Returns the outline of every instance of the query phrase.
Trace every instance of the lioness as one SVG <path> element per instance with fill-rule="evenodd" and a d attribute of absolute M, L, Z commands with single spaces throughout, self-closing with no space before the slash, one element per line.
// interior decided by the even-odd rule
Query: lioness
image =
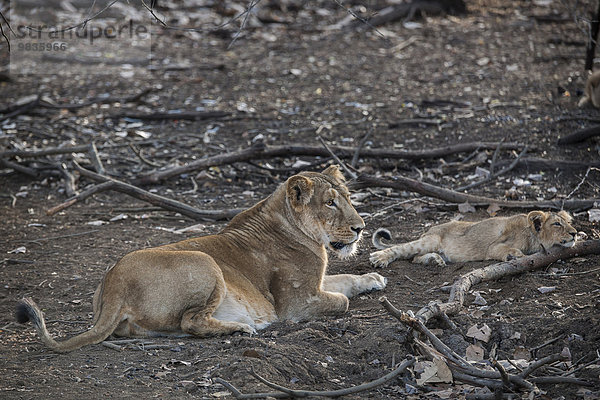
<path fill-rule="evenodd" d="M 372 240 L 375 247 L 386 250 L 377 251 L 370 254 L 370 261 L 377 266 L 386 266 L 397 258 L 406 259 L 413 258 L 413 262 L 443 266 L 448 262 L 459 262 L 489 260 L 500 260 L 504 261 L 549 248 L 556 244 L 568 247 L 575 245 L 577 231 L 570 225 L 572 218 L 565 210 L 555 213 L 533 211 L 527 214 L 520 214 L 509 217 L 496 217 L 477 222 L 454 221 L 432 227 L 418 240 L 388 247 L 381 243 L 381 238 L 392 239 L 388 230 L 380 229 L 373 234 Z"/>
<path fill-rule="evenodd" d="M 365 224 L 350 202 L 349 194 L 342 175 L 335 165 L 320 173 L 304 172 L 291 177 L 270 196 L 235 217 L 220 233 L 129 253 L 107 271 L 93 298 L 94 324 L 90 330 L 62 342 L 55 341 L 47 331 L 41 311 L 31 299 L 24 299 L 18 307 L 17 317 L 20 322 L 32 321 L 44 344 L 57 352 L 65 352 L 102 341 L 110 335 L 143 337 L 160 336 L 207 336 L 233 333 L 237 331 L 252 333 L 279 319 L 301 321 L 324 315 L 345 313 L 348 307 L 348 297 L 367 291 L 383 289 L 387 279 L 376 273 L 361 275 L 325 275 L 328 259 L 326 247 L 344 259 L 355 252 Z"/>

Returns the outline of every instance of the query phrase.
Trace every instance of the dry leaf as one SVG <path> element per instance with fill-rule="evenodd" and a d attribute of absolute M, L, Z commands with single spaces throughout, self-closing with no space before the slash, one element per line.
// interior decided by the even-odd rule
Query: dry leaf
<path fill-rule="evenodd" d="M 241 354 L 245 357 L 256 358 L 262 358 L 262 355 L 257 351 L 253 349 L 249 349 L 251 350 L 246 350 Z"/>
<path fill-rule="evenodd" d="M 8 254 L 19 254 L 26 253 L 26 248 L 25 246 L 21 246 L 19 247 L 14 249 L 10 251 L 8 251 Z"/>
<path fill-rule="evenodd" d="M 488 342 L 491 336 L 491 330 L 487 324 L 483 324 L 481 328 L 476 325 L 471 326 L 468 331 L 466 335 L 468 337 L 474 338 L 478 340 L 480 340 L 486 343 Z"/>
<path fill-rule="evenodd" d="M 588 210 L 588 218 L 590 222 L 600 222 L 600 209 L 596 208 L 591 208 L 593 209 Z"/>
<path fill-rule="evenodd" d="M 466 202 L 458 205 L 459 212 L 463 213 L 474 212 L 477 210 L 471 205 L 467 202 Z"/>
<path fill-rule="evenodd" d="M 482 361 L 484 358 L 484 349 L 477 345 L 473 344 L 467 347 L 465 357 L 467 361 Z"/>
<path fill-rule="evenodd" d="M 498 211 L 502 210 L 501 209 L 500 207 L 497 203 L 494 203 L 490 204 L 486 211 L 492 217 L 496 216 Z"/>
<path fill-rule="evenodd" d="M 433 362 L 425 361 L 423 363 L 425 367 L 424 370 L 421 374 L 420 378 L 417 379 L 417 384 L 422 385 L 425 383 L 453 383 L 452 374 L 450 370 L 445 361 L 440 358 L 434 358 Z"/>
<path fill-rule="evenodd" d="M 487 301 L 478 293 L 477 293 L 473 302 L 473 304 L 481 306 L 487 305 Z"/>
<path fill-rule="evenodd" d="M 520 346 L 519 346 L 517 347 L 516 347 L 514 352 L 513 355 L 515 359 L 520 359 L 529 361 L 531 358 L 530 351 L 524 347 Z"/>

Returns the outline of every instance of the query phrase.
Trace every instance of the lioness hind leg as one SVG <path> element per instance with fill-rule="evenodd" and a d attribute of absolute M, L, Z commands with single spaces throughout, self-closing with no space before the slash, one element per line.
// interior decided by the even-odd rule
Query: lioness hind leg
<path fill-rule="evenodd" d="M 440 267 L 445 267 L 446 263 L 442 257 L 437 253 L 428 253 L 423 255 L 414 257 L 412 261 L 414 263 L 418 263 Z"/>
<path fill-rule="evenodd" d="M 186 310 L 182 316 L 181 325 L 183 332 L 202 337 L 231 334 L 235 332 L 245 332 L 251 334 L 256 332 L 254 328 L 247 324 L 238 322 L 218 320 L 212 316 L 224 299 L 226 295 L 225 283 L 222 277 L 216 281 L 214 289 L 204 305 L 199 305 Z"/>

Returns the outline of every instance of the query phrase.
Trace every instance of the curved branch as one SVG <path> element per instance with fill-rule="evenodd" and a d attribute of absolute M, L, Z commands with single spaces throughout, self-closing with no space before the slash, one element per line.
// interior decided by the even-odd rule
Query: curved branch
<path fill-rule="evenodd" d="M 362 175 L 358 177 L 357 181 L 348 185 L 351 190 L 354 190 L 367 187 L 386 187 L 404 191 L 411 191 L 426 196 L 437 198 L 452 203 L 459 204 L 467 202 L 474 206 L 486 206 L 492 204 L 496 204 L 501 207 L 522 209 L 543 208 L 558 210 L 565 209 L 587 209 L 593 207 L 594 203 L 599 201 L 599 199 L 584 200 L 571 200 L 563 202 L 559 200 L 535 201 L 504 201 L 487 197 L 467 194 L 440 187 L 413 179 L 401 176 L 397 176 L 392 179 L 385 179 L 367 175 Z"/>
<path fill-rule="evenodd" d="M 283 393 L 258 393 L 246 394 L 242 393 L 236 388 L 228 382 L 220 378 L 212 379 L 217 383 L 221 384 L 231 391 L 234 397 L 240 399 L 271 397 L 338 397 L 365 391 L 381 385 L 391 380 L 397 376 L 415 363 L 415 358 L 410 358 L 403 361 L 396 369 L 376 380 L 359 385 L 347 388 L 329 391 L 315 391 L 295 390 L 270 382 L 252 371 L 251 374 L 266 385 Z"/>

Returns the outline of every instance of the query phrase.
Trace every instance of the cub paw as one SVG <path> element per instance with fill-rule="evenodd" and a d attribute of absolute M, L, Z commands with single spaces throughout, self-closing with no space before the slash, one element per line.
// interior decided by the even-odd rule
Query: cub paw
<path fill-rule="evenodd" d="M 382 290 L 386 287 L 387 283 L 387 278 L 384 277 L 377 273 L 369 273 L 362 276 L 364 280 L 364 283 L 362 292 L 374 291 L 378 290 Z"/>
<path fill-rule="evenodd" d="M 386 251 L 382 250 L 383 251 L 377 251 L 370 254 L 370 258 L 369 259 L 372 264 L 377 267 L 385 267 L 392 261 L 393 261 Z"/>
<path fill-rule="evenodd" d="M 504 261 L 510 261 L 524 256 L 524 255 L 520 250 L 516 249 L 511 249 L 508 254 L 505 256 Z"/>

